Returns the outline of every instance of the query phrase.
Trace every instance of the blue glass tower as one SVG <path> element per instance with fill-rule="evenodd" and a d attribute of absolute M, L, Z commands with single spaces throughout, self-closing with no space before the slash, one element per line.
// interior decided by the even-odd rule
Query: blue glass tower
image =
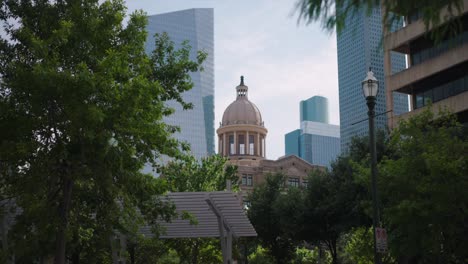
<path fill-rule="evenodd" d="M 301 128 L 293 131 L 285 135 L 285 155 L 295 155 L 315 165 L 329 166 L 332 161 L 336 159 L 340 152 L 340 131 L 339 126 L 328 123 L 328 102 L 327 98 L 320 96 L 315 96 L 300 102 L 300 124 Z"/>
<path fill-rule="evenodd" d="M 365 99 L 362 92 L 361 83 L 370 67 L 379 81 L 379 91 L 376 100 L 376 118 L 375 123 L 377 129 L 386 129 L 387 122 L 385 112 L 392 111 L 398 115 L 408 111 L 408 99 L 407 95 L 399 94 L 394 94 L 394 109 L 386 109 L 386 99 L 384 71 L 384 61 L 382 42 L 382 17 L 380 8 L 375 8 L 369 16 L 365 10 L 360 10 L 353 16 L 348 17 L 346 21 L 346 26 L 341 33 L 337 34 L 338 66 L 339 88 L 340 124 L 341 152 L 346 152 L 353 137 L 360 137 L 368 134 L 367 107 Z M 406 68 L 406 63 L 404 55 L 394 53 L 392 55 L 392 72 L 396 73 Z"/>
<path fill-rule="evenodd" d="M 301 130 L 300 129 L 296 129 L 296 130 L 290 132 L 285 135 L 285 155 L 295 155 L 299 157 L 301 157 L 300 152 L 300 144 L 299 139 L 301 134 Z"/>
<path fill-rule="evenodd" d="M 171 125 L 175 125 L 181 127 L 181 132 L 174 135 L 181 141 L 190 143 L 192 154 L 197 158 L 203 157 L 214 154 L 214 137 L 215 133 L 214 126 L 214 13 L 212 8 L 197 8 L 149 16 L 147 29 L 148 33 L 148 39 L 146 45 L 147 52 L 151 52 L 155 46 L 153 34 L 166 32 L 175 44 L 176 48 L 180 48 L 183 41 L 188 40 L 191 47 L 191 52 L 190 56 L 192 60 L 196 60 L 197 51 L 202 51 L 207 52 L 208 56 L 203 65 L 204 71 L 200 72 L 192 73 L 191 76 L 194 86 L 190 91 L 185 92 L 182 96 L 185 101 L 193 104 L 193 109 L 189 110 L 183 110 L 181 106 L 176 102 L 168 102 L 169 106 L 175 109 L 175 114 L 165 118 L 165 122 Z"/>

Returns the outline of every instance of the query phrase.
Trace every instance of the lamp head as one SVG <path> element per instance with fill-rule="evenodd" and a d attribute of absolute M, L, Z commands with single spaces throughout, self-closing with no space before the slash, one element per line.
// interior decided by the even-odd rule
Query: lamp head
<path fill-rule="evenodd" d="M 367 77 L 362 81 L 362 85 L 363 93 L 365 98 L 372 97 L 376 97 L 378 93 L 379 83 L 377 79 L 375 78 L 374 74 L 371 69 L 370 67 L 369 70 L 367 74 Z"/>

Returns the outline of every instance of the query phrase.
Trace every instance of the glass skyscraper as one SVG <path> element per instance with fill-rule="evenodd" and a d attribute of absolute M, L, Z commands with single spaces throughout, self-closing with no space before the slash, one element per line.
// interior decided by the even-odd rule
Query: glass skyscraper
<path fill-rule="evenodd" d="M 329 124 L 328 119 L 328 101 L 325 97 L 319 96 L 315 96 L 300 102 L 300 124 L 301 128 L 293 131 L 285 135 L 285 155 L 295 155 L 315 165 L 329 166 L 332 161 L 336 159 L 340 152 L 340 131 L 339 126 L 335 125 Z"/>
<path fill-rule="evenodd" d="M 183 41 L 188 40 L 191 47 L 191 51 L 190 58 L 196 61 L 197 51 L 202 51 L 207 52 L 208 56 L 203 65 L 204 70 L 201 72 L 192 73 L 191 76 L 194 86 L 190 91 L 185 92 L 182 96 L 185 101 L 193 104 L 193 109 L 184 111 L 178 102 L 168 102 L 169 106 L 175 109 L 175 113 L 164 119 L 167 124 L 179 126 L 182 130 L 174 136 L 181 141 L 188 142 L 191 146 L 191 152 L 197 158 L 203 157 L 214 154 L 214 131 L 215 133 L 214 124 L 214 12 L 212 8 L 197 8 L 149 16 L 147 29 L 148 33 L 148 39 L 146 45 L 146 50 L 149 54 L 155 48 L 154 34 L 166 32 L 175 44 L 176 48 L 180 48 Z"/>
<path fill-rule="evenodd" d="M 329 123 L 328 116 L 328 101 L 325 97 L 319 96 L 315 96 L 300 102 L 300 121 L 311 121 L 325 123 Z"/>
<path fill-rule="evenodd" d="M 401 94 L 394 94 L 394 109 L 386 109 L 383 47 L 382 36 L 382 17 L 380 8 L 375 8 L 370 15 L 364 9 L 347 18 L 343 31 L 337 34 L 338 66 L 339 88 L 340 124 L 341 152 L 346 152 L 353 136 L 366 136 L 368 133 L 368 118 L 367 114 L 368 110 L 361 86 L 361 82 L 365 77 L 370 67 L 379 81 L 379 91 L 376 100 L 376 115 L 375 123 L 377 129 L 386 129 L 386 111 L 394 111 L 396 115 L 403 113 L 408 111 L 408 96 Z M 394 53 L 392 55 L 392 72 L 398 72 L 406 68 L 406 63 L 404 55 Z"/>

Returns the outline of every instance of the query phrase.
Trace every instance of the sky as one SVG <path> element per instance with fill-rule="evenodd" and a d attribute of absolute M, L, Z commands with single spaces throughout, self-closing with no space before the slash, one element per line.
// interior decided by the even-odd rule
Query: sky
<path fill-rule="evenodd" d="M 151 15 L 192 8 L 214 8 L 215 76 L 215 129 L 218 128 L 224 111 L 230 103 L 236 99 L 235 88 L 239 83 L 241 74 L 245 76 L 245 83 L 249 88 L 249 100 L 256 104 L 259 109 L 268 132 L 266 143 L 267 159 L 276 159 L 285 155 L 284 135 L 300 127 L 299 102 L 316 95 L 327 97 L 329 101 L 329 119 L 331 124 L 339 124 L 338 85 L 336 39 L 335 34 L 323 31 L 319 23 L 306 24 L 297 22 L 298 14 L 294 13 L 296 0 L 283 0 L 279 1 L 261 0 L 127 0 L 128 12 L 140 9 Z"/>

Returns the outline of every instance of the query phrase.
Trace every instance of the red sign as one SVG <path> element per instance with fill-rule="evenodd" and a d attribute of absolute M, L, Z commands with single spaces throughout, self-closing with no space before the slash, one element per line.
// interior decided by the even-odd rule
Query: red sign
<path fill-rule="evenodd" d="M 377 252 L 382 253 L 386 253 L 387 251 L 387 234 L 385 229 L 377 227 L 376 229 L 375 227 L 376 244 L 377 248 Z"/>

